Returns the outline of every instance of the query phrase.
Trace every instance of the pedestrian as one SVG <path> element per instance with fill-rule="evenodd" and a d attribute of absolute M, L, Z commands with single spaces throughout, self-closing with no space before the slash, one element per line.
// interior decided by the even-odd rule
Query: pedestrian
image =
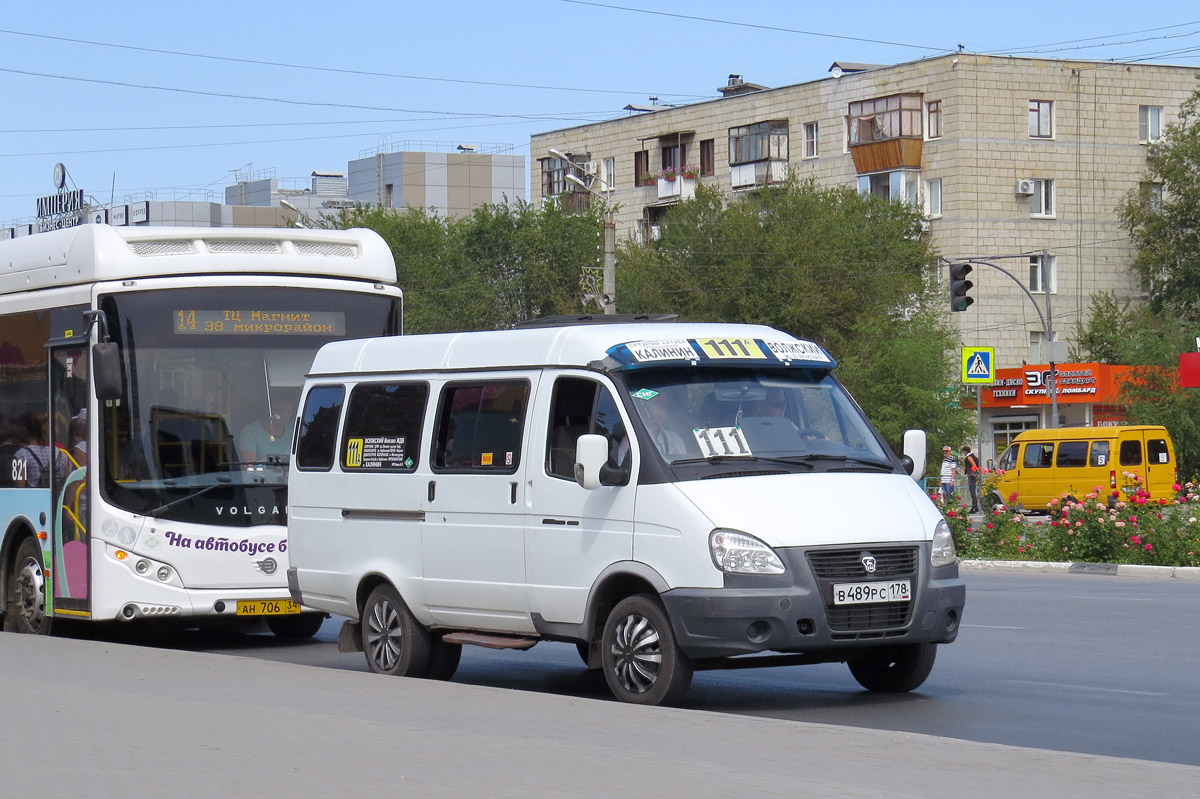
<path fill-rule="evenodd" d="M 977 456 L 973 454 L 969 445 L 962 445 L 961 450 L 963 458 L 963 467 L 967 477 L 969 495 L 971 502 L 970 513 L 979 513 L 978 479 L 980 471 L 980 464 Z"/>
<path fill-rule="evenodd" d="M 951 447 L 947 445 L 943 447 L 943 457 L 941 465 L 940 478 L 940 482 L 942 497 L 944 502 L 949 502 L 955 491 L 955 481 L 957 473 L 957 461 L 954 455 Z"/>

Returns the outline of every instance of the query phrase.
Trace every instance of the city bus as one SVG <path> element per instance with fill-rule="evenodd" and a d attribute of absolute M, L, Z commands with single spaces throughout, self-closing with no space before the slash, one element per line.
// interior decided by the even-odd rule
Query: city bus
<path fill-rule="evenodd" d="M 172 620 L 197 625 L 224 619 L 266 624 L 277 636 L 297 638 L 314 635 L 325 616 L 290 601 L 287 586 L 286 481 L 298 394 L 316 350 L 329 341 L 401 334 L 403 304 L 390 249 L 378 234 L 368 230 L 132 227 L 82 226 L 0 242 L 0 611 L 5 631 L 48 634 L 57 620 Z"/>

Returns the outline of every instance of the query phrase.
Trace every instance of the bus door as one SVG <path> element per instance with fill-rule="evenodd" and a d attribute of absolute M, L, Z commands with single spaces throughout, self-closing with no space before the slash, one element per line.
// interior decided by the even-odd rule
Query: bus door
<path fill-rule="evenodd" d="M 52 539 L 53 602 L 56 615 L 90 617 L 90 562 L 88 452 L 91 448 L 88 406 L 89 386 L 89 352 L 86 339 L 50 345 L 50 440 L 53 463 L 50 482 Z"/>

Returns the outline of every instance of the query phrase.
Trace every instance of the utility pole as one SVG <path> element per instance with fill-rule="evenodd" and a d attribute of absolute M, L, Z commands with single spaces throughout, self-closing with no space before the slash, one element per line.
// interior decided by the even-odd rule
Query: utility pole
<path fill-rule="evenodd" d="M 566 181 L 578 186 L 604 200 L 603 230 L 602 292 L 598 300 L 604 315 L 616 315 L 616 231 L 613 208 L 610 197 L 612 186 L 610 181 L 601 181 L 605 186 L 605 192 L 596 191 L 592 185 L 599 177 L 555 148 L 549 148 L 549 154 L 567 163 L 574 169 L 588 177 L 587 182 L 569 171 L 565 176 Z"/>

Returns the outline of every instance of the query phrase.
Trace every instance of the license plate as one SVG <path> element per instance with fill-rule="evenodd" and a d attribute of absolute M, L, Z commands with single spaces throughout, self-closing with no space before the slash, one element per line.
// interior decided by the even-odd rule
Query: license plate
<path fill-rule="evenodd" d="M 249 601 L 238 601 L 236 615 L 243 616 L 261 616 L 299 614 L 302 610 L 302 606 L 290 600 L 251 600 Z"/>
<path fill-rule="evenodd" d="M 839 584 L 833 585 L 833 600 L 835 605 L 887 602 L 905 602 L 911 599 L 910 583 L 907 579 L 897 581 L 887 581 Z"/>

